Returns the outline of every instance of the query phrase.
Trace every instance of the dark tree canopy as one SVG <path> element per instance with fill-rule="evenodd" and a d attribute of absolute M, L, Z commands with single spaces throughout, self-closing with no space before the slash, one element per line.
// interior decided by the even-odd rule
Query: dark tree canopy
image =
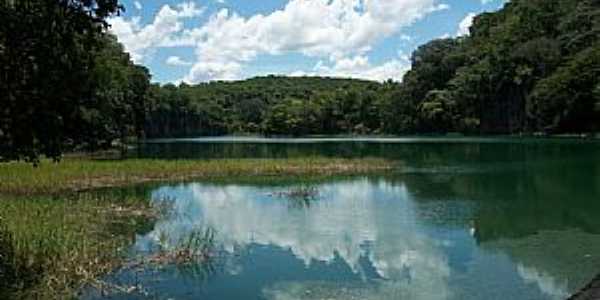
<path fill-rule="evenodd" d="M 22 159 L 35 160 L 41 154 L 55 158 L 59 157 L 71 133 L 79 129 L 75 123 L 78 118 L 79 109 L 90 101 L 92 90 L 90 84 L 94 62 L 93 52 L 97 49 L 106 27 L 105 18 L 119 12 L 121 8 L 115 0 L 1 0 L 0 5 L 0 139 L 0 159 Z"/>

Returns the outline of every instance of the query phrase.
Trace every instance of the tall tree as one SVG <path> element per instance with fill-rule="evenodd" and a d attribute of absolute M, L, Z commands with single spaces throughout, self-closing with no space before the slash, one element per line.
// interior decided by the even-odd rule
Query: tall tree
<path fill-rule="evenodd" d="M 76 122 L 79 118 L 80 109 L 92 96 L 90 78 L 94 60 L 93 54 L 100 45 L 99 40 L 107 26 L 106 18 L 121 11 L 121 7 L 116 0 L 1 0 L 0 5 L 0 160 L 21 159 L 36 161 L 41 154 L 58 159 L 69 136 L 68 130 L 77 130 Z"/>

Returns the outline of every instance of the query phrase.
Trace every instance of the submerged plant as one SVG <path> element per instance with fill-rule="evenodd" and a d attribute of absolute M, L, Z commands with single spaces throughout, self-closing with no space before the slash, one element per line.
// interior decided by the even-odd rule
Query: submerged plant
<path fill-rule="evenodd" d="M 293 198 L 314 198 L 318 196 L 319 192 L 317 188 L 310 186 L 301 186 L 291 189 L 287 192 L 288 197 Z"/>
<path fill-rule="evenodd" d="M 313 201 L 314 201 L 318 198 L 320 193 L 318 189 L 314 186 L 310 185 L 303 185 L 299 186 L 293 187 L 286 191 L 273 193 L 272 195 L 277 197 L 289 199 L 291 205 L 295 207 L 299 206 L 304 207 L 309 207 Z"/>
<path fill-rule="evenodd" d="M 173 245 L 169 244 L 170 237 L 164 232 L 159 233 L 159 250 L 145 262 L 160 265 L 171 264 L 179 266 L 203 263 L 208 261 L 216 254 L 215 230 L 209 227 L 205 229 L 195 229 L 181 238 Z"/>

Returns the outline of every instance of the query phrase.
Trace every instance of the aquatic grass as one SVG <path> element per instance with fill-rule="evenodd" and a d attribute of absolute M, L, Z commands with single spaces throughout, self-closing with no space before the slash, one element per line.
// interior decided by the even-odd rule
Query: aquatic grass
<path fill-rule="evenodd" d="M 396 167 L 397 163 L 382 159 L 375 158 L 355 159 L 339 159 L 313 157 L 309 158 L 277 159 L 230 159 L 208 160 L 163 160 L 141 159 L 111 160 L 97 160 L 78 158 L 68 158 L 57 164 L 44 160 L 39 167 L 35 168 L 28 163 L 18 162 L 0 164 L 0 193 L 21 195 L 54 194 L 66 191 L 81 191 L 105 187 L 125 186 L 138 183 L 166 181 L 182 181 L 196 179 L 206 179 L 236 177 L 275 176 L 310 176 L 357 175 L 377 172 L 388 171 Z"/>
<path fill-rule="evenodd" d="M 89 286 L 95 290 L 99 295 L 128 298 L 136 296 L 153 299 L 158 297 L 152 291 L 152 287 L 147 287 L 137 279 L 139 273 L 145 274 L 164 271 L 165 268 L 174 268 L 186 278 L 193 278 L 197 280 L 206 280 L 216 272 L 216 260 L 218 256 L 216 240 L 216 232 L 213 228 L 209 227 L 204 229 L 200 228 L 193 229 L 179 238 L 175 239 L 166 232 L 160 232 L 156 247 L 148 252 L 142 252 L 121 267 L 116 273 L 124 272 L 136 275 L 117 283 L 113 281 L 109 282 L 98 280 L 93 281 Z"/>
<path fill-rule="evenodd" d="M 303 198 L 301 199 L 312 198 L 317 197 L 319 193 L 318 189 L 312 186 L 300 186 L 292 188 L 289 191 L 281 193 L 282 196 L 285 196 L 291 198 Z"/>
<path fill-rule="evenodd" d="M 206 262 L 215 255 L 216 251 L 215 237 L 216 231 L 210 227 L 205 229 L 197 229 L 193 230 L 181 238 L 172 246 L 167 242 L 170 238 L 166 235 L 159 239 L 159 250 L 144 261 L 147 263 L 158 265 L 170 264 L 172 265 L 183 266 L 195 264 L 201 264 Z"/>
<path fill-rule="evenodd" d="M 80 194 L 60 197 L 32 197 L 14 198 L 0 197 L 0 294 L 10 298 L 36 298 L 45 299 L 68 298 L 75 296 L 82 286 L 97 281 L 98 276 L 110 272 L 124 261 L 124 252 L 133 241 L 136 233 L 151 217 L 151 208 L 146 200 L 131 198 L 116 199 L 99 197 L 91 194 Z"/>

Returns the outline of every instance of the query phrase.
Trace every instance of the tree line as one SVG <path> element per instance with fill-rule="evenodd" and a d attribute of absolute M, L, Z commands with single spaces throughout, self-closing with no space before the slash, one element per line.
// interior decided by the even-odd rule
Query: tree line
<path fill-rule="evenodd" d="M 291 78 L 271 76 L 236 82 L 215 82 L 191 86 L 183 84 L 178 87 L 171 85 L 153 87 L 152 100 L 154 104 L 145 125 L 146 132 L 152 137 L 254 133 L 272 135 L 339 134 L 421 134 L 457 132 L 471 134 L 562 133 L 592 132 L 600 128 L 600 0 L 512 0 L 497 12 L 481 14 L 475 18 L 469 36 L 434 40 L 416 49 L 411 58 L 411 69 L 400 83 L 388 82 L 382 83 L 326 78 Z"/>
<path fill-rule="evenodd" d="M 62 152 L 80 149 L 91 150 L 108 148 L 116 141 L 125 141 L 128 137 L 149 138 L 236 134 L 288 135 L 293 136 L 316 134 L 421 134 L 459 132 L 467 134 L 563 133 L 594 132 L 600 128 L 600 0 L 512 0 L 497 12 L 483 13 L 475 18 L 468 36 L 434 40 L 416 49 L 411 58 L 411 68 L 400 83 L 390 81 L 382 83 L 360 80 L 333 78 L 268 76 L 233 82 L 212 82 L 193 85 L 152 84 L 148 69 L 133 63 L 116 38 L 107 33 L 106 18 L 124 10 L 116 0 L 79 1 L 35 0 L 1 0 L 0 8 L 0 160 L 24 159 L 35 160 L 41 155 L 58 158 Z"/>

